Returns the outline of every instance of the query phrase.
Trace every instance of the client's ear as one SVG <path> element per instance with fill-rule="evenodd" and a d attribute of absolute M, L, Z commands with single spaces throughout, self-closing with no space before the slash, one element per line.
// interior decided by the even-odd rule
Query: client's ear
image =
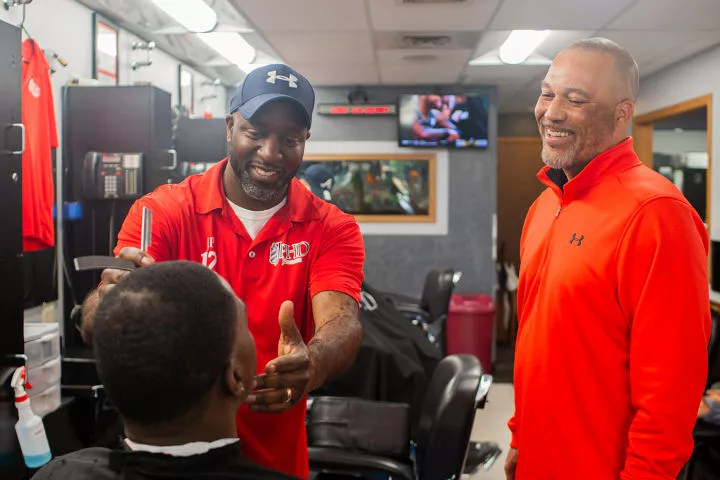
<path fill-rule="evenodd" d="M 224 380 L 225 387 L 231 396 L 240 397 L 244 402 L 244 400 L 250 392 L 246 387 L 235 361 L 232 359 L 225 365 Z"/>

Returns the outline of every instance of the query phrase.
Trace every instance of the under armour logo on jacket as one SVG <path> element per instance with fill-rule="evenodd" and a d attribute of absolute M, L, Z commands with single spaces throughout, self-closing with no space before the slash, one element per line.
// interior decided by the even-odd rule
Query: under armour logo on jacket
<path fill-rule="evenodd" d="M 569 243 L 574 244 L 577 246 L 581 246 L 582 242 L 584 239 L 584 235 L 580 234 L 579 236 L 575 233 L 573 233 Z"/>
<path fill-rule="evenodd" d="M 274 70 L 267 73 L 268 76 L 267 83 L 275 84 L 277 80 L 283 80 L 287 82 L 290 88 L 297 88 L 297 83 L 298 78 L 291 74 L 288 76 L 277 75 L 277 71 Z"/>

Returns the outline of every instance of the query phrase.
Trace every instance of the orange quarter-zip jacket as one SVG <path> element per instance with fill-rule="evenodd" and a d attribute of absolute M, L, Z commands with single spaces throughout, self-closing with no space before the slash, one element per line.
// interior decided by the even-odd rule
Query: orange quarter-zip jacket
<path fill-rule="evenodd" d="M 519 327 L 515 363 L 515 414 L 509 423 L 513 447 L 518 448 L 517 480 L 585 480 L 674 479 L 693 451 L 692 430 L 707 377 L 707 346 L 710 324 L 707 266 L 708 240 L 703 221 L 671 182 L 641 163 L 634 151 L 631 137 L 621 143 L 593 159 L 577 176 L 568 181 L 562 171 L 545 167 L 537 176 L 548 187 L 531 207 L 526 218 L 521 243 L 521 263 L 518 296 Z"/>

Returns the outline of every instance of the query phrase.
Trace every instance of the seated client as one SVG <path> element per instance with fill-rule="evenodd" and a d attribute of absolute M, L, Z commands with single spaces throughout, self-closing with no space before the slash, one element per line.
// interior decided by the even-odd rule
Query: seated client
<path fill-rule="evenodd" d="M 108 292 L 98 307 L 94 328 L 94 348 L 99 375 L 109 398 L 116 408 L 123 422 L 126 436 L 120 449 L 88 448 L 55 459 L 37 473 L 33 479 L 149 479 L 182 478 L 205 479 L 286 479 L 293 478 L 257 466 L 243 457 L 237 435 L 235 419 L 237 411 L 253 387 L 256 366 L 254 341 L 248 329 L 245 306 L 216 274 L 200 264 L 182 261 L 161 263 L 136 270 Z"/>

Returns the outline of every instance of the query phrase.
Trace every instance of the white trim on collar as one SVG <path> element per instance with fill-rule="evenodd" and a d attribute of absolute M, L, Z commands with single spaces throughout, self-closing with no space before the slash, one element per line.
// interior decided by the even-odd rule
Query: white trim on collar
<path fill-rule="evenodd" d="M 177 457 L 186 457 L 194 455 L 205 454 L 210 450 L 226 446 L 239 441 L 239 438 L 229 438 L 221 439 L 211 442 L 193 442 L 182 445 L 160 446 L 147 445 L 134 442 L 126 438 L 124 441 L 130 450 L 135 451 L 140 451 L 144 452 L 165 454 Z"/>

